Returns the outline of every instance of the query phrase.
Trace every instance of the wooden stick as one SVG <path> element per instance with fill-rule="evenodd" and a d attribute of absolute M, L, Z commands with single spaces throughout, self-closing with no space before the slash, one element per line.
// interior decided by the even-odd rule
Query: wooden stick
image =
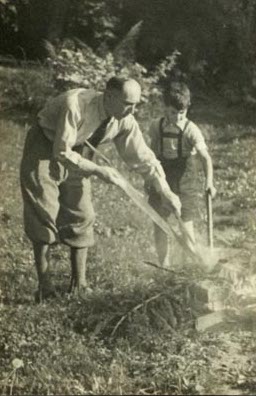
<path fill-rule="evenodd" d="M 175 274 L 175 271 L 167 268 L 166 267 L 162 267 L 154 263 L 147 261 L 143 260 L 143 263 L 151 266 L 160 270 L 166 271 L 168 272 L 172 272 L 170 273 Z"/>
<path fill-rule="evenodd" d="M 206 197 L 207 215 L 207 229 L 208 241 L 208 245 L 212 250 L 213 248 L 213 225 L 212 206 L 212 197 L 210 191 L 208 191 L 210 190 L 206 191 Z"/>

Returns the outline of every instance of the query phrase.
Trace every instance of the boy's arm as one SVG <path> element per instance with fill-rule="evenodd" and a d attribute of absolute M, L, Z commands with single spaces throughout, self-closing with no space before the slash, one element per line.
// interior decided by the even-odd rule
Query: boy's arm
<path fill-rule="evenodd" d="M 197 149 L 198 154 L 202 164 L 205 176 L 205 191 L 209 191 L 213 198 L 216 194 L 216 190 L 213 184 L 213 169 L 212 160 L 207 148 L 200 148 L 202 149 Z"/>

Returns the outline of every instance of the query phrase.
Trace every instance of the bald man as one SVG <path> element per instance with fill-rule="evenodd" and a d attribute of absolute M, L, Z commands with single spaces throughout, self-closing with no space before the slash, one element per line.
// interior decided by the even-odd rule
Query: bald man
<path fill-rule="evenodd" d="M 88 247 L 94 245 L 93 228 L 95 216 L 91 199 L 90 176 L 95 175 L 105 181 L 118 185 L 119 179 L 117 172 L 111 167 L 101 166 L 93 162 L 93 154 L 86 142 L 95 147 L 113 141 L 121 157 L 129 167 L 141 174 L 148 183 L 153 185 L 160 194 L 166 204 L 180 212 L 180 199 L 170 190 L 161 166 L 151 149 L 146 145 L 138 124 L 133 115 L 136 105 L 140 102 L 141 90 L 140 85 L 135 80 L 114 77 L 109 80 L 103 93 L 82 89 L 73 89 L 50 100 L 39 113 L 36 124 L 28 131 L 23 154 L 20 173 L 22 194 L 24 206 L 24 221 L 25 231 L 33 246 L 35 262 L 39 283 L 36 300 L 41 302 L 51 291 L 48 273 L 49 250 L 51 245 L 58 242 L 64 243 L 70 247 L 71 269 L 72 273 L 70 291 L 84 293 L 87 287 L 85 274 Z"/>

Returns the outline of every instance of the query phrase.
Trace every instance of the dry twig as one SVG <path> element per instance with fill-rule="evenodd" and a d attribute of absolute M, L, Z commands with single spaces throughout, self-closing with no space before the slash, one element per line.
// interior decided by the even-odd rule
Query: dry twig
<path fill-rule="evenodd" d="M 110 337 L 113 337 L 117 330 L 120 326 L 127 318 L 129 315 L 130 314 L 135 312 L 141 308 L 145 305 L 152 301 L 157 299 L 165 293 L 163 292 L 161 292 L 145 300 L 141 303 L 137 305 L 130 310 L 124 315 L 121 318 L 116 325 L 111 333 Z"/>
<path fill-rule="evenodd" d="M 176 272 L 175 271 L 167 268 L 166 267 L 162 267 L 154 263 L 147 261 L 143 260 L 143 264 L 144 263 L 148 265 L 152 266 L 158 269 L 172 273 L 172 274 Z"/>

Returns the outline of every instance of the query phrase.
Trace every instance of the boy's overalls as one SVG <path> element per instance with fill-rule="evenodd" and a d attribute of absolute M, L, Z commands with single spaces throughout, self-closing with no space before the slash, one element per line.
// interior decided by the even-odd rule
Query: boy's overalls
<path fill-rule="evenodd" d="M 179 131 L 164 131 L 163 126 L 164 118 L 161 118 L 159 124 L 159 148 L 158 158 L 162 165 L 165 172 L 167 181 L 172 191 L 179 196 L 182 204 L 181 216 L 184 221 L 188 221 L 193 220 L 197 206 L 196 207 L 197 195 L 197 190 L 198 186 L 197 181 L 197 177 L 196 160 L 195 155 L 184 156 L 183 151 L 183 136 L 190 122 L 188 119 L 183 130 L 179 129 Z M 167 217 L 171 214 L 167 209 L 162 207 L 160 198 L 156 191 L 151 189 L 149 196 L 149 202 L 163 217 Z M 169 145 L 172 145 L 172 158 L 166 158 L 165 147 Z"/>

